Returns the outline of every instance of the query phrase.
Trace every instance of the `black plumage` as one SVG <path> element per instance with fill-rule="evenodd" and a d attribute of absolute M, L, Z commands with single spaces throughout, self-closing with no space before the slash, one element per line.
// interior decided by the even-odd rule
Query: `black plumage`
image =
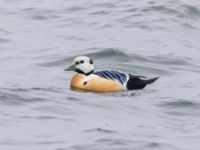
<path fill-rule="evenodd" d="M 143 89 L 147 84 L 151 84 L 152 83 L 158 79 L 158 77 L 153 78 L 149 79 L 141 79 L 144 78 L 144 77 L 129 75 L 129 79 L 126 86 L 127 86 L 127 89 L 130 90 Z"/>

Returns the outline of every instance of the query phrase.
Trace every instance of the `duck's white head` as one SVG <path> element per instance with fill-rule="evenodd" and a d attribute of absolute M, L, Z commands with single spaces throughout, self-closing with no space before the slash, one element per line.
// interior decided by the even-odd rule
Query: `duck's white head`
<path fill-rule="evenodd" d="M 86 56 L 78 56 L 80 57 L 76 57 L 73 62 L 73 65 L 70 66 L 66 69 L 64 70 L 69 71 L 74 71 L 78 73 L 85 74 L 83 75 L 88 75 L 94 72 L 94 67 L 93 60 L 90 58 Z"/>

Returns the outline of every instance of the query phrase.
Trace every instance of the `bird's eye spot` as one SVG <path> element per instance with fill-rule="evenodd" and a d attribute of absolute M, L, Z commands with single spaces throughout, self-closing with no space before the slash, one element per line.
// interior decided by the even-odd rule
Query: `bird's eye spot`
<path fill-rule="evenodd" d="M 85 61 L 81 60 L 80 63 L 83 64 L 84 62 Z"/>
<path fill-rule="evenodd" d="M 80 63 L 77 61 L 76 60 L 75 65 L 78 65 Z"/>

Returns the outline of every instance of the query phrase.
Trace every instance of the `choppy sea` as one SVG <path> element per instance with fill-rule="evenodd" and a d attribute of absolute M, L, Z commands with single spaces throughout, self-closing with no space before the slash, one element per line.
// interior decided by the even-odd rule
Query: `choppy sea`
<path fill-rule="evenodd" d="M 0 0 L 0 150 L 7 150 L 200 150 L 200 1 L 194 0 L 92 0 Z M 69 84 L 73 73 L 62 70 L 70 65 L 75 56 L 86 55 L 92 57 L 95 62 L 95 69 L 117 69 L 137 75 L 143 75 L 149 77 L 160 76 L 159 80 L 142 90 L 106 94 L 84 93 L 70 90 Z"/>

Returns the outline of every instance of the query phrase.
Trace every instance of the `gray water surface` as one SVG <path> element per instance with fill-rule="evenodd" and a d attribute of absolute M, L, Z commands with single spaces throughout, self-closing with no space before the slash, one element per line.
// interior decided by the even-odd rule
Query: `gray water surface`
<path fill-rule="evenodd" d="M 46 0 L 20 0 L 0 0 L 0 150 L 150 150 L 200 150 L 200 144 L 200 48 L 200 2 L 196 0 L 162 0 L 158 1 L 152 0 L 73 0 L 56 0 L 52 1 Z M 88 93 L 83 93 L 70 90 L 69 85 L 73 72 L 64 72 L 63 69 L 71 64 L 75 56 L 86 55 L 94 58 L 96 70 L 103 69 L 119 69 L 137 75 L 143 75 L 149 77 L 160 76 L 159 80 L 143 90 L 104 94 Z"/>

